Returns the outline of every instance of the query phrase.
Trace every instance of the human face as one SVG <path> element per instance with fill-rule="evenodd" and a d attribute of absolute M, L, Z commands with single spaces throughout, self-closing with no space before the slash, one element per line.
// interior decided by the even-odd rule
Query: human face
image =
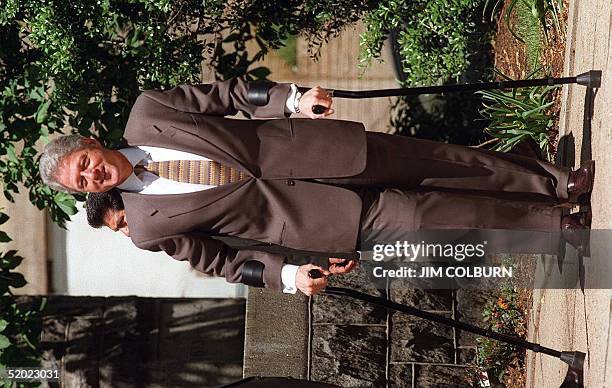
<path fill-rule="evenodd" d="M 118 231 L 122 232 L 125 236 L 130 237 L 129 228 L 126 219 L 125 214 L 125 210 L 118 210 L 110 209 L 105 212 L 103 219 L 104 225 L 116 232 Z"/>
<path fill-rule="evenodd" d="M 129 161 L 118 151 L 104 148 L 100 143 L 93 139 L 88 138 L 86 141 L 89 146 L 73 152 L 65 156 L 59 163 L 56 179 L 64 186 L 74 191 L 83 192 L 104 192 L 121 184 L 132 172 L 132 167 Z"/>

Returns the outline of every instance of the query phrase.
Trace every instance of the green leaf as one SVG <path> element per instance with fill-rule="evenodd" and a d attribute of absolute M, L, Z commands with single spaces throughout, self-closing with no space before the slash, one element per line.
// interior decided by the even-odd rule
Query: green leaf
<path fill-rule="evenodd" d="M 48 109 L 51 103 L 51 100 L 47 100 L 39 106 L 37 111 L 36 114 L 36 122 L 39 124 L 43 123 L 47 117 L 47 115 Z"/>
<path fill-rule="evenodd" d="M 17 250 L 10 250 L 5 253 L 3 253 L 1 257 L 4 259 L 11 259 L 17 254 Z"/>
<path fill-rule="evenodd" d="M 14 288 L 20 288 L 26 285 L 27 283 L 23 275 L 19 273 L 11 272 L 12 273 L 8 273 L 8 278 L 10 278 L 9 282 L 9 286 L 10 286 Z"/>
<path fill-rule="evenodd" d="M 241 38 L 241 34 L 237 33 L 232 33 L 223 40 L 224 43 L 227 43 L 239 40 Z"/>
<path fill-rule="evenodd" d="M 0 335 L 0 350 L 9 347 L 11 344 L 8 338 L 5 336 L 1 334 Z"/>
<path fill-rule="evenodd" d="M 258 67 L 248 72 L 252 75 L 257 79 L 265 79 L 271 72 L 268 68 L 264 67 Z"/>
<path fill-rule="evenodd" d="M 41 298 L 41 303 L 39 308 L 38 311 L 43 311 L 46 307 L 48 302 L 48 298 L 44 297 Z"/>
<path fill-rule="evenodd" d="M 32 89 L 29 94 L 29 98 L 33 99 L 37 101 L 42 101 L 44 98 L 44 88 L 41 86 L 39 86 Z"/>
<path fill-rule="evenodd" d="M 9 217 L 8 215 L 4 213 L 0 213 L 0 225 L 6 223 L 4 222 L 8 221 Z"/>
<path fill-rule="evenodd" d="M 126 44 L 131 47 L 135 48 L 139 47 L 144 44 L 144 34 L 141 28 L 137 27 L 137 28 L 133 29 L 128 35 L 126 39 Z"/>
<path fill-rule="evenodd" d="M 16 257 L 15 257 L 10 260 L 3 259 L 3 261 L 8 261 L 7 265 L 6 266 L 2 265 L 2 268 L 9 269 L 14 269 L 18 267 L 24 259 L 23 257 L 18 256 Z"/>
<path fill-rule="evenodd" d="M 22 333 L 21 337 L 26 343 L 30 349 L 36 351 L 37 347 L 36 343 L 35 345 L 36 340 L 35 337 L 31 339 L 29 338 L 31 337 L 24 333 Z"/>
<path fill-rule="evenodd" d="M 76 214 L 77 210 L 76 206 L 72 202 L 66 201 L 59 201 L 61 202 L 56 202 L 57 206 L 66 214 L 70 216 Z"/>
<path fill-rule="evenodd" d="M 8 234 L 6 232 L 0 231 L 0 242 L 9 242 L 13 240 L 8 236 Z"/>
<path fill-rule="evenodd" d="M 77 210 L 76 205 L 75 207 L 76 201 L 72 195 L 60 192 L 58 192 L 54 197 L 55 204 L 59 207 L 61 211 L 67 215 L 72 215 L 76 214 Z"/>
<path fill-rule="evenodd" d="M 15 151 L 14 147 L 10 144 L 9 144 L 6 149 L 8 158 L 11 163 L 18 164 L 19 162 L 19 160 L 15 152 Z"/>
<path fill-rule="evenodd" d="M 0 333 L 4 331 L 8 325 L 8 322 L 6 320 L 0 319 Z"/>

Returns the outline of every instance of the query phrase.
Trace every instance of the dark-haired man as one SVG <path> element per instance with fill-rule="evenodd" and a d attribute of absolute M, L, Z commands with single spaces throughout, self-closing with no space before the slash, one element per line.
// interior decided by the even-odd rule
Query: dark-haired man
<path fill-rule="evenodd" d="M 85 205 L 88 224 L 94 228 L 100 228 L 105 225 L 110 229 L 116 232 L 120 232 L 129 237 L 130 235 L 125 213 L 123 202 L 121 198 L 120 191 L 116 189 L 112 189 L 104 193 L 91 193 L 87 198 Z"/>
<path fill-rule="evenodd" d="M 88 224 L 94 228 L 100 228 L 105 226 L 116 232 L 120 232 L 129 238 L 130 234 L 120 190 L 112 189 L 102 193 L 90 193 L 87 198 L 85 205 Z M 327 263 L 323 266 L 328 267 L 326 273 L 333 274 L 340 274 L 349 272 L 356 267 L 358 261 L 349 261 L 338 258 L 329 258 Z M 189 260 L 189 258 L 173 256 L 171 252 L 168 254 L 179 261 L 188 261 L 195 269 L 210 275 L 218 275 L 206 270 L 203 267 L 198 265 L 199 260 Z M 242 241 L 238 239 L 223 239 L 227 243 L 233 243 L 244 248 L 249 247 L 257 249 L 262 247 L 253 245 L 257 242 Z M 322 269 L 319 266 L 308 266 L 309 269 L 315 268 Z M 232 280 L 230 276 L 228 281 Z"/>

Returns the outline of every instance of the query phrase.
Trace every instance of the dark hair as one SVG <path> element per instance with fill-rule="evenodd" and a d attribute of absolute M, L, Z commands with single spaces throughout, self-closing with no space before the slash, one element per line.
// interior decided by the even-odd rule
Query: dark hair
<path fill-rule="evenodd" d="M 99 228 L 105 225 L 104 220 L 105 213 L 109 210 L 119 211 L 124 209 L 124 205 L 118 189 L 113 189 L 102 193 L 90 193 L 86 199 L 85 206 L 89 225 L 95 228 Z"/>

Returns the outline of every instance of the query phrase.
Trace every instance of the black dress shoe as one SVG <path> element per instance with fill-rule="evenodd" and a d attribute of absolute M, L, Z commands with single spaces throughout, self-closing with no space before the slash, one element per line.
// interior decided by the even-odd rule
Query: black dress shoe
<path fill-rule="evenodd" d="M 579 202 L 592 191 L 593 187 L 595 171 L 595 160 L 590 160 L 581 164 L 581 167 L 570 173 L 567 188 L 569 197 L 568 201 L 574 204 Z"/>
<path fill-rule="evenodd" d="M 564 240 L 577 250 L 582 255 L 589 256 L 590 228 L 591 216 L 590 212 L 581 212 L 572 214 L 562 217 L 561 224 L 562 233 Z"/>

